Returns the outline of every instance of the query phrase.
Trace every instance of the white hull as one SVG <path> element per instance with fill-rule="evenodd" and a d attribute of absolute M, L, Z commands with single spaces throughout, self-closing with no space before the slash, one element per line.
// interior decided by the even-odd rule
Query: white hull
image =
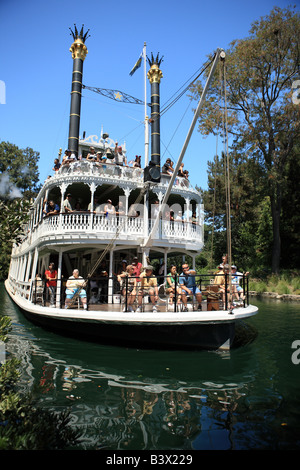
<path fill-rule="evenodd" d="M 171 311 L 166 311 L 163 305 L 158 312 L 147 311 L 142 313 L 132 312 L 122 312 L 120 304 L 115 310 L 114 306 L 106 305 L 105 311 L 87 311 L 80 309 L 64 309 L 47 307 L 36 305 L 24 298 L 11 292 L 7 280 L 5 284 L 8 293 L 12 299 L 30 320 L 43 326 L 68 334 L 82 334 L 82 336 L 97 339 L 101 342 L 109 342 L 118 345 L 120 341 L 124 344 L 138 344 L 147 347 L 159 346 L 184 348 L 217 349 L 230 349 L 234 339 L 234 327 L 236 321 L 243 320 L 256 314 L 258 310 L 255 306 L 250 305 L 246 307 L 236 308 L 231 310 L 175 312 Z"/>

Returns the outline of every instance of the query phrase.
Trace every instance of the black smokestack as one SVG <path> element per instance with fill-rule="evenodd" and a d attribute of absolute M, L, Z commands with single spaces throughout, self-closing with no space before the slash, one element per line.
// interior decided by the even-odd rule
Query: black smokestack
<path fill-rule="evenodd" d="M 82 87 L 82 79 L 83 63 L 88 52 L 84 42 L 87 40 L 89 29 L 85 34 L 83 31 L 83 25 L 79 33 L 75 24 L 74 26 L 74 32 L 70 27 L 71 34 L 73 37 L 74 41 L 70 49 L 72 53 L 73 63 L 72 84 L 71 93 L 71 101 L 70 112 L 69 131 L 68 146 L 72 153 L 78 156 L 79 135 L 80 127 L 81 95 Z"/>
<path fill-rule="evenodd" d="M 144 175 L 144 181 L 160 182 L 160 81 L 163 76 L 161 70 L 159 68 L 163 58 L 160 58 L 158 53 L 155 59 L 151 53 L 151 59 L 147 58 L 150 68 L 147 75 L 151 85 L 151 159 L 147 168 L 145 168 Z"/>

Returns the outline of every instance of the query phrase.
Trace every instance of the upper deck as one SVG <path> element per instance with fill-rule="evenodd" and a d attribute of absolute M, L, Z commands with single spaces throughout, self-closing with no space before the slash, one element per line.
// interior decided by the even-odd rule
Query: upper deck
<path fill-rule="evenodd" d="M 91 144 L 105 153 L 108 148 L 113 149 L 114 141 L 100 138 L 97 142 L 93 139 L 80 140 L 80 154 L 82 159 L 60 167 L 52 176 L 47 179 L 34 202 L 30 220 L 25 231 L 26 235 L 22 244 L 14 248 L 13 256 L 23 254 L 35 246 L 71 244 L 76 245 L 107 244 L 119 230 L 115 245 L 142 246 L 150 234 L 154 224 L 157 205 L 161 203 L 170 181 L 170 176 L 162 174 L 160 183 L 150 185 L 145 198 L 136 203 L 138 196 L 144 185 L 144 169 L 128 166 L 120 166 L 109 160 L 105 163 L 89 161 L 85 158 Z M 167 206 L 163 208 L 157 230 L 153 236 L 153 247 L 178 251 L 199 251 L 203 245 L 203 209 L 198 191 L 194 189 L 186 178 L 177 177 L 171 190 Z M 45 201 L 53 200 L 59 207 L 59 213 L 52 215 L 45 215 Z M 65 212 L 64 204 L 67 194 L 71 194 L 72 212 Z M 108 197 L 116 210 L 109 214 L 105 210 Z M 118 212 L 120 201 L 123 210 Z M 125 145 L 122 146 L 126 155 Z M 174 213 L 174 218 L 169 216 Z"/>

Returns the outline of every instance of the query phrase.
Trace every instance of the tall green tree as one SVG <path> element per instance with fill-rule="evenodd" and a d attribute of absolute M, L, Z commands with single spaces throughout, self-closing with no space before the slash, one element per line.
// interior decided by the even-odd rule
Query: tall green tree
<path fill-rule="evenodd" d="M 22 231 L 29 217 L 30 201 L 36 194 L 39 188 L 39 178 L 38 165 L 39 153 L 30 148 L 20 149 L 15 145 L 8 142 L 1 142 L 0 145 L 0 244 L 0 280 L 6 279 L 8 273 L 11 251 L 13 243 L 19 241 L 24 234 Z"/>
<path fill-rule="evenodd" d="M 2 141 L 0 144 L 0 199 L 13 199 L 17 197 L 32 197 L 37 191 L 39 187 L 39 174 L 38 167 L 39 153 L 28 147 L 25 149 L 21 149 L 9 142 Z"/>
<path fill-rule="evenodd" d="M 272 272 L 279 272 L 281 249 L 281 225 L 282 203 L 288 183 L 287 171 L 293 163 L 295 156 L 294 147 L 300 136 L 300 109 L 299 100 L 295 99 L 294 83 L 299 72 L 300 54 L 300 18 L 293 8 L 281 9 L 276 7 L 268 15 L 253 23 L 247 38 L 233 41 L 226 53 L 225 66 L 223 78 L 226 82 L 227 125 L 228 133 L 232 137 L 231 148 L 246 155 L 260 166 L 271 207 L 273 239 L 272 248 Z M 220 86 L 219 73 L 216 77 L 212 86 L 199 120 L 199 130 L 204 134 L 215 133 L 219 131 L 223 105 L 220 101 Z M 202 83 L 197 83 L 191 92 L 196 99 L 202 92 Z M 224 63 L 220 63 L 220 74 Z"/>

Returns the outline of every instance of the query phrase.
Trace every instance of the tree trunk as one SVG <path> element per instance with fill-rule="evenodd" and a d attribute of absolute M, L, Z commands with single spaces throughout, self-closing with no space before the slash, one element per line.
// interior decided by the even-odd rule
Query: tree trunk
<path fill-rule="evenodd" d="M 278 197 L 277 204 L 274 199 L 275 199 L 273 194 L 271 197 L 271 207 L 273 227 L 273 237 L 272 260 L 272 272 L 279 275 L 280 265 L 281 246 L 280 227 L 280 223 L 281 201 L 281 196 Z"/>

